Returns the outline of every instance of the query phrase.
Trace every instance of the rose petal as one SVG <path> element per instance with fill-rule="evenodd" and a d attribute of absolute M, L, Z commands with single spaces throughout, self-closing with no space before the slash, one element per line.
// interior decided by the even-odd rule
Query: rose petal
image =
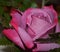
<path fill-rule="evenodd" d="M 26 22 L 28 24 L 28 29 L 30 28 L 30 32 L 27 30 L 30 35 L 30 32 L 33 34 L 35 33 L 36 36 L 33 38 L 34 41 L 36 39 L 43 35 L 44 33 L 46 33 L 47 31 L 55 27 L 58 21 L 57 14 L 56 11 L 54 9 L 52 9 L 51 8 L 49 9 L 50 8 L 38 9 L 38 8 L 32 8 L 25 11 L 23 15 L 28 18 L 26 19 Z M 42 13 L 44 16 L 43 16 L 44 18 L 41 18 L 41 16 L 40 16 L 40 19 L 38 19 L 39 18 L 39 15 L 36 17 L 36 14 Z M 52 12 L 50 14 L 48 13 L 49 11 Z M 34 16 L 35 15 L 35 17 L 32 17 L 32 15 Z M 45 12 L 44 9 L 47 11 Z M 31 32 L 32 29 L 33 33 Z M 53 17 L 55 17 L 54 19 Z M 44 18 L 46 18 L 45 20 Z M 52 14 L 54 14 L 52 15 Z M 35 18 L 37 18 L 35 19 Z M 51 14 L 52 13 L 52 14 Z M 55 16 L 54 15 L 55 15 Z M 33 24 L 33 25 L 32 24 Z"/>
<path fill-rule="evenodd" d="M 48 13 L 48 16 L 49 14 L 52 21 L 53 24 L 53 22 L 57 23 L 58 21 L 58 15 L 56 11 L 54 9 L 52 5 L 50 6 L 44 6 L 42 10 L 43 10 Z"/>
<path fill-rule="evenodd" d="M 34 46 L 32 38 L 31 38 L 27 32 L 23 29 L 19 27 L 18 28 L 18 32 L 20 36 L 27 48 L 32 48 Z"/>
<path fill-rule="evenodd" d="M 19 36 L 15 30 L 13 29 L 6 29 L 4 30 L 3 31 L 4 35 L 8 37 L 6 38 L 8 38 L 17 45 L 22 48 L 25 49 L 23 45 Z"/>
<path fill-rule="evenodd" d="M 52 49 L 59 48 L 60 48 L 60 45 L 55 43 L 46 43 L 44 44 L 37 44 L 37 49 L 36 47 L 35 51 L 48 51 Z M 34 50 L 33 49 L 33 51 L 34 51 Z"/>
<path fill-rule="evenodd" d="M 57 22 L 56 28 L 56 32 L 60 32 L 60 24 L 58 23 Z"/>
<path fill-rule="evenodd" d="M 12 25 L 16 30 L 19 35 L 23 41 L 27 48 L 32 48 L 34 46 L 33 41 L 32 39 L 29 35 L 25 30 L 25 29 L 22 28 L 13 23 L 12 24 Z"/>
<path fill-rule="evenodd" d="M 22 12 L 18 10 L 14 9 L 12 9 L 10 14 L 12 17 L 12 19 L 10 23 L 11 25 L 12 23 L 13 22 L 19 26 L 25 28 L 26 23 L 25 26 L 23 22 L 25 22 L 23 18 L 22 17 Z"/>
<path fill-rule="evenodd" d="M 57 23 L 56 23 L 58 20 L 56 20 L 57 19 L 57 14 L 55 15 L 55 20 L 53 18 L 54 22 L 51 21 L 52 20 L 51 18 L 54 16 L 50 16 L 51 14 L 48 14 L 47 11 L 46 12 L 43 9 L 31 8 L 27 10 L 24 12 L 23 16 L 27 17 L 26 22 L 28 24 L 28 29 L 27 30 L 30 35 L 32 33 L 32 35 L 36 35 L 36 36 L 34 36 L 33 40 L 34 40 L 40 37 L 42 35 L 47 32 L 48 30 L 52 29 L 54 26 L 56 26 Z M 44 15 L 44 18 L 41 19 L 41 16 L 40 19 L 38 19 L 39 18 L 39 16 L 36 17 L 36 16 L 35 17 L 32 17 L 32 15 L 36 15 L 36 14 L 42 13 Z M 53 11 L 52 13 L 54 13 L 55 14 L 56 12 L 51 9 L 51 10 L 47 8 L 46 10 L 48 10 L 48 11 L 50 10 L 50 11 Z M 46 17 L 47 18 L 46 20 L 44 19 Z M 28 31 L 29 28 L 31 29 Z M 33 33 L 31 31 L 33 31 Z M 35 18 L 37 18 L 35 19 Z M 44 24 L 42 25 L 42 24 Z M 38 17 L 38 18 L 37 17 Z M 33 24 L 33 25 L 32 25 Z M 40 25 L 39 24 L 40 24 Z M 30 31 L 30 32 L 29 32 Z M 31 32 L 31 33 L 30 32 Z M 40 33 L 39 33 L 40 32 Z"/>

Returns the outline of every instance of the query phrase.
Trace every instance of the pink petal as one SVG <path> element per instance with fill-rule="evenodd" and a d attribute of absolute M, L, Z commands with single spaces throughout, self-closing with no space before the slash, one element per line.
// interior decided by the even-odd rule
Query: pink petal
<path fill-rule="evenodd" d="M 48 13 L 48 16 L 49 14 L 53 24 L 54 21 L 54 23 L 58 23 L 58 15 L 56 11 L 54 9 L 52 5 L 50 6 L 45 6 L 44 5 L 43 10 Z"/>
<path fill-rule="evenodd" d="M 44 9 L 32 8 L 25 11 L 23 15 L 26 17 L 27 17 L 27 24 L 29 24 L 31 22 L 32 19 L 31 19 L 32 18 L 32 15 L 35 15 L 36 16 L 37 15 L 37 17 L 40 17 L 41 20 L 41 17 L 44 17 L 43 19 L 46 18 L 45 20 L 47 19 L 47 21 L 51 21 L 50 17 L 51 18 L 50 15 L 47 13 L 47 11 L 44 11 Z M 48 12 L 51 12 L 48 10 Z M 44 16 L 41 16 L 43 14 Z M 46 10 L 47 10 L 47 9 Z M 52 14 L 51 14 L 52 15 Z M 53 17 L 53 16 L 52 16 Z M 54 19 L 53 20 L 54 20 Z"/>
<path fill-rule="evenodd" d="M 26 24 L 27 20 L 25 19 L 27 19 L 26 15 L 30 14 L 28 12 L 29 11 L 33 8 L 30 8 L 26 13 L 26 11 L 23 13 L 22 18 L 21 20 L 24 27 L 22 28 L 26 28 Z M 29 20 L 30 20 L 30 19 L 29 18 Z"/>
<path fill-rule="evenodd" d="M 34 46 L 33 41 L 32 39 L 26 31 L 22 28 L 18 27 L 18 32 L 20 36 L 27 48 L 32 48 Z"/>
<path fill-rule="evenodd" d="M 13 29 L 7 29 L 3 30 L 4 35 L 6 36 L 13 42 L 20 47 L 24 49 L 25 49 L 23 45 L 19 36 L 15 30 Z"/>
<path fill-rule="evenodd" d="M 44 11 L 44 9 L 31 8 L 25 11 L 24 14 L 23 14 L 25 17 L 27 17 L 26 22 L 28 24 L 29 27 L 28 28 L 27 30 L 29 34 L 33 34 L 37 36 L 34 36 L 33 40 L 37 39 L 38 38 L 40 37 L 44 34 L 49 30 L 52 29 L 53 27 L 56 26 L 57 22 L 58 22 L 57 15 L 56 12 L 54 11 L 54 9 L 51 9 L 51 10 L 49 8 L 45 9 L 46 10 L 46 12 Z M 48 13 L 50 10 L 52 14 L 50 14 Z M 55 18 L 51 19 L 55 15 Z M 51 15 L 54 14 L 53 16 L 49 16 Z M 44 16 L 41 15 L 40 14 L 43 14 Z M 48 9 L 48 12 L 47 12 L 47 9 Z M 41 18 L 41 16 L 43 17 Z M 45 17 L 46 19 L 44 19 Z M 31 31 L 33 31 L 33 33 Z M 37 16 L 36 15 L 37 14 Z M 30 30 L 28 31 L 28 30 Z M 53 12 L 52 11 L 53 11 Z M 39 14 L 39 15 L 38 15 Z M 56 14 L 56 15 L 55 15 Z M 40 15 L 40 16 L 39 15 Z M 30 29 L 29 28 L 30 28 Z M 29 31 L 30 31 L 30 32 Z M 30 32 L 31 32 L 31 33 Z"/>
<path fill-rule="evenodd" d="M 41 37 L 42 36 L 48 31 L 53 28 L 55 28 L 53 27 L 57 24 L 52 24 L 54 25 L 48 26 L 50 25 L 46 26 L 46 30 L 45 28 L 42 29 L 41 33 L 34 37 L 33 40 L 37 40 L 36 39 Z M 43 31 L 43 29 L 44 29 L 44 30 Z"/>
<path fill-rule="evenodd" d="M 12 23 L 13 22 L 19 26 L 25 28 L 26 23 L 25 26 L 23 22 L 25 22 L 23 18 L 22 20 L 22 12 L 18 10 L 14 9 L 12 9 L 10 15 L 12 16 L 11 25 Z"/>
<path fill-rule="evenodd" d="M 14 27 L 21 38 L 26 46 L 28 47 L 26 48 L 32 48 L 34 46 L 33 41 L 31 37 L 29 35 L 25 30 L 26 29 L 21 28 L 14 23 L 12 21 L 12 26 Z"/>
<path fill-rule="evenodd" d="M 20 25 L 21 20 L 21 16 L 20 12 L 19 14 L 17 10 L 13 9 L 12 8 L 10 15 L 12 16 L 12 20 L 10 21 L 14 21 L 17 25 Z"/>
<path fill-rule="evenodd" d="M 37 48 L 34 50 L 32 51 L 48 51 L 52 49 L 59 48 L 60 48 L 60 44 L 52 43 L 46 43 L 44 44 L 37 44 Z"/>
<path fill-rule="evenodd" d="M 60 32 L 60 24 L 58 23 L 57 22 L 56 28 L 56 32 Z"/>

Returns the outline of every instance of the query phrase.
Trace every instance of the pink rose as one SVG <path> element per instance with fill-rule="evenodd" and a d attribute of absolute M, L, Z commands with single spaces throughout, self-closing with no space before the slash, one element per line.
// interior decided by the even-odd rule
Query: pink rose
<path fill-rule="evenodd" d="M 53 32 L 55 26 L 56 29 L 55 32 L 60 32 L 60 25 L 58 23 L 58 17 L 56 12 L 53 8 L 52 6 L 46 6 L 40 9 L 38 8 L 30 8 L 26 10 L 26 11 L 22 13 L 21 11 L 14 9 L 12 9 L 10 14 L 12 17 L 10 24 L 13 26 L 13 29 L 4 29 L 3 32 L 5 35 L 6 36 L 13 42 L 20 47 L 25 50 L 24 43 L 27 48 L 32 50 L 32 52 L 41 51 L 49 51 L 50 49 L 59 48 L 60 46 L 59 44 L 53 43 L 45 43 L 41 44 L 43 43 L 39 44 L 38 42 L 35 42 L 36 39 L 41 38 L 48 38 L 49 37 L 48 34 L 52 32 Z M 35 47 L 35 46 L 36 43 L 37 46 Z M 31 48 L 33 48 L 34 46 L 35 48 L 33 49 Z"/>

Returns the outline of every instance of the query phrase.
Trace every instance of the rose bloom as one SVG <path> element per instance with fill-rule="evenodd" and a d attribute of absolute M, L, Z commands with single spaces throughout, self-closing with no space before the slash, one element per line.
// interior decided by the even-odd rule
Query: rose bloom
<path fill-rule="evenodd" d="M 10 22 L 10 25 L 14 28 L 10 29 L 12 28 L 6 29 L 4 29 L 3 32 L 6 37 L 7 35 L 8 40 L 9 39 L 18 46 L 22 48 L 24 50 L 29 49 L 33 52 L 42 51 L 48 51 L 55 48 L 59 48 L 60 46 L 59 44 L 54 43 L 50 42 L 52 43 L 41 43 L 34 41 L 39 38 L 44 38 L 44 39 L 48 38 L 50 33 L 56 32 L 60 32 L 60 26 L 58 22 L 58 17 L 57 13 L 53 8 L 53 6 L 44 6 L 44 7 L 40 9 L 41 8 L 30 8 L 23 12 L 20 11 L 16 9 L 11 9 L 10 16 L 11 14 L 12 18 Z M 57 30 L 54 30 L 55 29 Z"/>

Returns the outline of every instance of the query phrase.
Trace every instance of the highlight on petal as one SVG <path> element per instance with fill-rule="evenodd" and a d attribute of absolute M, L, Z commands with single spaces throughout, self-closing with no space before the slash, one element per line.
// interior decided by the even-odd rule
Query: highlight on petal
<path fill-rule="evenodd" d="M 14 21 L 11 21 L 10 23 L 17 31 L 18 26 L 15 22 L 14 24 Z"/>
<path fill-rule="evenodd" d="M 4 30 L 3 31 L 4 35 L 14 43 L 20 47 L 24 49 L 25 49 L 22 42 L 21 41 L 20 37 L 19 36 L 15 30 L 13 29 L 6 29 Z"/>
<path fill-rule="evenodd" d="M 59 48 L 60 48 L 60 44 L 52 43 L 44 43 L 42 44 L 37 44 L 37 49 L 36 47 L 35 51 L 48 51 L 52 49 Z M 34 50 L 33 49 L 33 51 L 34 51 Z"/>

